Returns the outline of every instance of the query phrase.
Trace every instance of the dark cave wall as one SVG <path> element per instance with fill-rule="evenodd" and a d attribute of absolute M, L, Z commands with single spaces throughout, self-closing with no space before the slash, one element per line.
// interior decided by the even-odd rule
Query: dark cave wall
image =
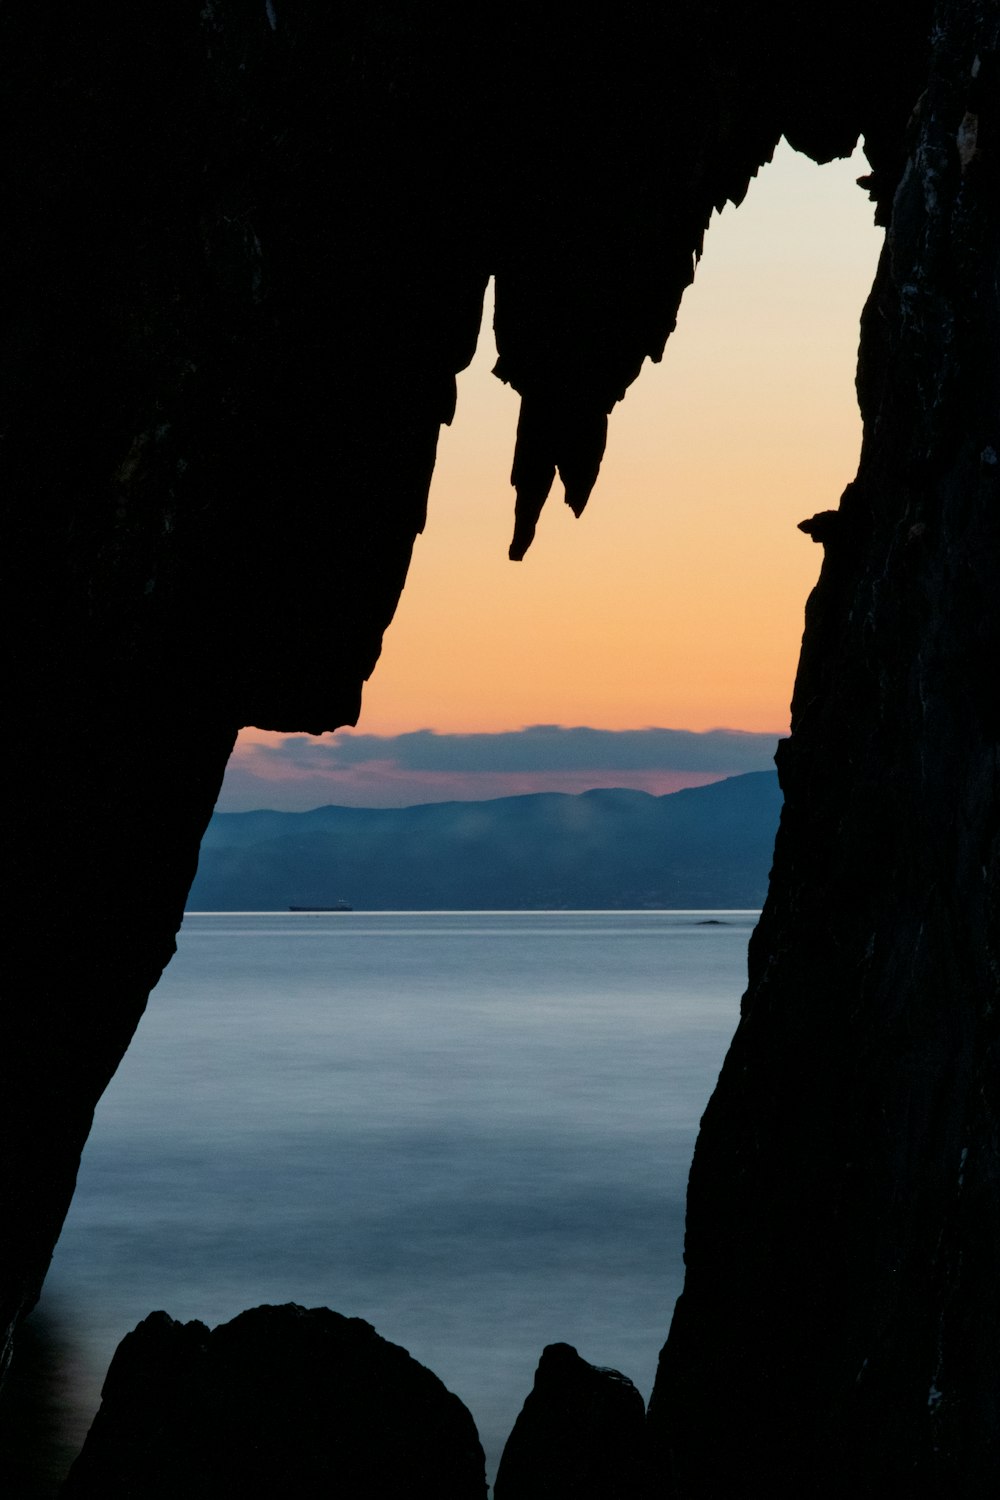
<path fill-rule="evenodd" d="M 997 1007 L 1000 991 L 998 820 L 1000 497 L 1000 309 L 997 288 L 1000 242 L 998 23 L 995 7 L 945 5 L 878 276 L 865 314 L 858 381 L 866 430 L 860 467 L 838 510 L 812 524 L 826 547 L 821 578 L 808 606 L 791 730 L 777 757 L 785 801 L 767 906 L 752 942 L 741 1024 L 702 1127 L 689 1186 L 686 1279 L 658 1376 L 651 1421 L 678 1495 L 799 1494 L 808 1473 L 810 1494 L 992 1495 L 1000 1475 L 997 1248 L 1000 1244 Z"/>
<path fill-rule="evenodd" d="M 863 132 L 879 219 L 893 228 L 865 323 L 859 387 L 867 429 L 860 470 L 835 519 L 816 522 L 827 556 L 807 617 L 772 894 L 753 947 L 745 1018 L 707 1116 L 692 1175 L 686 1284 L 652 1403 L 662 1482 L 690 1495 L 745 1491 L 748 1473 L 780 1495 L 826 1472 L 831 1494 L 893 1480 L 916 1461 L 921 1493 L 961 1492 L 994 1461 L 991 1264 L 997 1241 L 993 1091 L 996 955 L 984 938 L 996 900 L 996 497 L 997 402 L 995 5 L 939 0 L 929 69 L 930 5 L 742 6 L 730 0 L 620 6 L 585 25 L 530 6 L 327 5 L 300 0 L 231 0 L 143 8 L 113 0 L 98 13 L 7 5 L 0 19 L 6 130 L 2 433 L 14 610 L 10 701 L 26 744 L 14 814 L 13 986 L 4 1040 L 4 1325 L 32 1305 L 67 1205 L 92 1111 L 169 956 L 213 800 L 239 725 L 318 730 L 354 722 L 424 516 L 438 428 L 452 414 L 455 372 L 472 357 L 486 277 L 496 275 L 499 374 L 521 392 L 514 555 L 522 555 L 557 469 L 573 509 L 584 505 L 603 453 L 608 410 L 670 333 L 713 207 L 739 199 L 782 133 L 818 160 L 849 151 Z"/>
<path fill-rule="evenodd" d="M 474 351 L 486 273 L 445 210 L 434 128 L 420 136 L 399 121 L 392 53 L 373 79 L 351 39 L 377 57 L 379 39 L 348 11 L 339 36 L 324 6 L 298 6 L 299 33 L 272 35 L 263 5 L 110 6 L 98 17 L 5 6 L 2 38 L 11 126 L 4 158 L 3 472 L 14 612 L 8 700 L 26 737 L 13 820 L 12 994 L 3 1050 L 3 1325 L 33 1304 L 68 1202 L 93 1107 L 118 1063 L 173 945 L 201 840 L 236 731 L 244 723 L 319 730 L 354 721 L 423 520 L 438 426 L 454 406 L 454 374 Z"/>

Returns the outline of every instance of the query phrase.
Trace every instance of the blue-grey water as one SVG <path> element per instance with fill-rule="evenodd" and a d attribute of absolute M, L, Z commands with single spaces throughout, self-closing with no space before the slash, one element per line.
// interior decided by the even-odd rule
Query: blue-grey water
<path fill-rule="evenodd" d="M 53 1263 L 44 1302 L 65 1346 L 66 1398 L 81 1442 L 111 1353 L 122 1335 L 153 1308 L 213 1325 L 252 1305 L 293 1301 L 364 1318 L 435 1371 L 469 1406 L 478 1424 L 491 1478 L 544 1344 L 563 1339 L 592 1362 L 623 1369 L 647 1396 L 681 1280 L 685 1183 L 697 1126 L 735 1024 L 754 912 L 192 914 L 130 1050 L 99 1107 L 71 1212 Z"/>

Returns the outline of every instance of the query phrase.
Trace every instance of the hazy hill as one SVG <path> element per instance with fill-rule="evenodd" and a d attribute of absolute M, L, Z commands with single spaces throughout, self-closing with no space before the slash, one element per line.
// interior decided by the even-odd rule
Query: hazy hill
<path fill-rule="evenodd" d="M 756 907 L 763 904 L 781 798 L 774 772 L 758 772 L 661 797 L 631 790 L 597 790 L 578 795 L 540 794 L 484 801 L 428 804 L 396 809 L 369 809 L 329 806 L 302 813 L 267 811 L 214 815 L 203 842 L 199 870 L 187 903 L 190 910 L 271 910 L 296 905 L 330 905 L 342 898 L 360 909 L 567 909 Z"/>

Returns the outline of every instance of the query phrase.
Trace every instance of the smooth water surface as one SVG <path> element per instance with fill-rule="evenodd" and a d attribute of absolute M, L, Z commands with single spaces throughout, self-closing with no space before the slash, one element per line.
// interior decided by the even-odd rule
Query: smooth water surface
<path fill-rule="evenodd" d="M 48 1279 L 45 1303 L 67 1342 L 80 1438 L 98 1402 L 100 1382 L 118 1339 L 153 1308 L 213 1325 L 252 1305 L 293 1301 L 362 1317 L 437 1373 L 471 1408 L 486 1450 L 490 1479 L 546 1342 L 569 1341 L 589 1361 L 623 1369 L 647 1396 L 681 1282 L 684 1192 L 695 1132 L 738 1015 L 753 913 L 194 914 L 185 918 L 177 956 L 153 995 L 136 1039 L 99 1108 L 75 1200 Z"/>

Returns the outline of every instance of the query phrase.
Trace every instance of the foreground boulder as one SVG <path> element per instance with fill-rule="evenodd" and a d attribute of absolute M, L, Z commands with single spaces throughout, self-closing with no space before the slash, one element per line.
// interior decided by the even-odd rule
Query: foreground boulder
<path fill-rule="evenodd" d="M 584 1360 L 573 1347 L 562 1343 L 546 1346 L 537 1367 L 533 1389 L 527 1397 L 505 1447 L 495 1484 L 495 1500 L 582 1500 L 637 1500 L 648 1495 L 643 1399 L 633 1383 L 616 1370 L 596 1367 Z"/>
<path fill-rule="evenodd" d="M 382 1339 L 368 1323 L 324 1309 L 290 1305 L 257 1307 L 210 1331 L 202 1322 L 179 1323 L 160 1311 L 150 1315 L 119 1345 L 105 1382 L 101 1408 L 62 1492 L 64 1498 L 141 1496 L 145 1500 L 175 1500 L 179 1495 L 244 1496 L 256 1493 L 356 1496 L 401 1495 L 439 1500 L 485 1500 L 485 1460 L 472 1417 L 459 1399 L 403 1349 Z"/>

